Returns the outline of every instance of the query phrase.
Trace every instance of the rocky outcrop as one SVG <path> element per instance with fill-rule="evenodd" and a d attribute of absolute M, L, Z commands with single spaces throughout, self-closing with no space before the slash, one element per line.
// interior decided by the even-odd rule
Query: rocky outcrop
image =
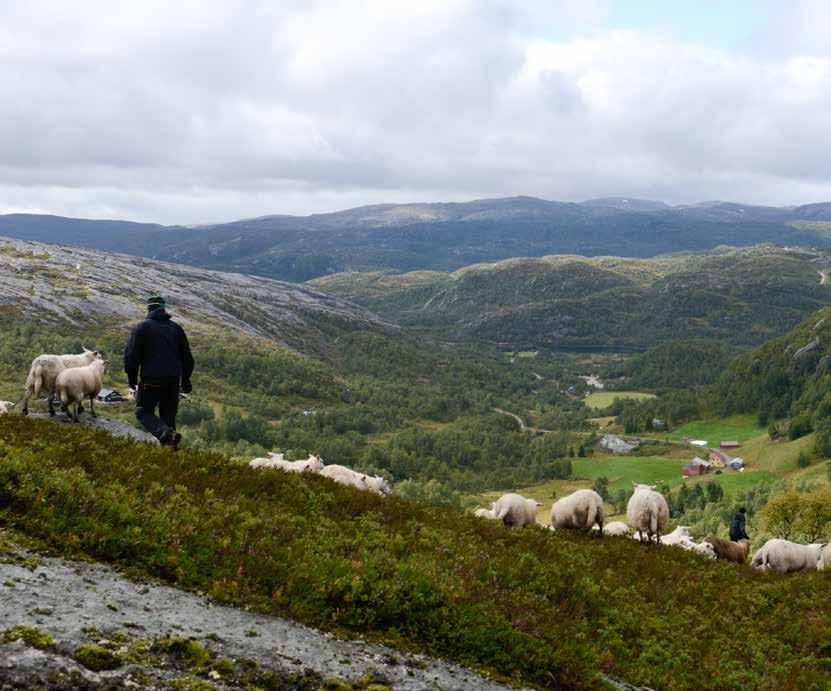
<path fill-rule="evenodd" d="M 268 688 L 306 689 L 325 688 L 360 688 L 498 690 L 505 686 L 457 666 L 424 656 L 403 654 L 385 646 L 359 641 L 345 641 L 291 621 L 215 604 L 207 598 L 143 580 L 130 580 L 105 565 L 38 556 L 15 550 L 0 563 L 0 686 L 0 688 L 162 688 L 243 688 L 265 687 L 262 678 L 269 678 Z M 188 678 L 202 681 L 203 686 L 173 686 Z M 16 630 L 24 633 L 14 641 Z"/>
<path fill-rule="evenodd" d="M 290 346 L 306 342 L 334 324 L 349 329 L 383 329 L 392 328 L 373 314 L 343 299 L 309 287 L 265 278 L 213 271 L 104 252 L 0 238 L 0 312 L 47 322 L 95 322 L 99 320 L 133 322 L 144 315 L 144 301 L 149 295 L 160 293 L 166 297 L 176 318 L 191 330 L 202 330 L 217 326 L 246 334 L 267 338 Z"/>

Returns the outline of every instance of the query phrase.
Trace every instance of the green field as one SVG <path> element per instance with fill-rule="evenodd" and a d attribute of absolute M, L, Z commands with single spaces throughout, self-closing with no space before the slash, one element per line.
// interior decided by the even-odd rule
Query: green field
<path fill-rule="evenodd" d="M 635 482 L 642 484 L 654 484 L 660 481 L 665 482 L 671 487 L 682 483 L 681 470 L 687 461 L 683 459 L 671 459 L 651 456 L 641 457 L 610 456 L 583 459 L 579 458 L 573 460 L 573 473 L 575 478 L 587 478 L 591 480 L 604 476 L 609 478 L 611 490 L 629 487 Z"/>
<path fill-rule="evenodd" d="M 686 437 L 708 441 L 710 446 L 717 446 L 721 440 L 735 440 L 743 443 L 755 437 L 766 434 L 766 430 L 758 426 L 756 417 L 751 415 L 736 415 L 725 418 L 693 421 L 673 430 L 667 435 L 670 440 L 681 440 Z M 741 455 L 737 450 L 733 455 Z"/>
<path fill-rule="evenodd" d="M 644 400 L 654 398 L 655 394 L 633 391 L 596 391 L 585 398 L 583 402 L 588 407 L 594 409 L 603 409 L 611 405 L 615 399 L 627 399 Z"/>

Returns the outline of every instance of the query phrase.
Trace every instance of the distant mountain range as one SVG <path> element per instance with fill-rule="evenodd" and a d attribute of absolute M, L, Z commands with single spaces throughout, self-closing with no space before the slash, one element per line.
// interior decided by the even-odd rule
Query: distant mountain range
<path fill-rule="evenodd" d="M 103 220 L 99 221 L 23 214 L 0 215 L 0 236 L 101 249 L 214 269 L 247 273 L 300 282 L 336 272 L 377 270 L 397 272 L 424 270 L 452 271 L 467 265 L 516 257 L 567 254 L 646 257 L 669 252 L 712 249 L 720 245 L 745 246 L 768 242 L 783 246 L 831 247 L 831 202 L 793 207 L 752 206 L 718 201 L 676 207 L 657 201 L 612 197 L 570 204 L 524 196 L 457 203 L 384 204 L 304 217 L 277 215 L 199 227 L 170 226 Z"/>
<path fill-rule="evenodd" d="M 518 258 L 469 266 L 451 273 L 424 271 L 392 275 L 379 272 L 346 272 L 312 280 L 313 287 L 351 299 L 401 326 L 426 332 L 444 340 L 489 342 L 516 349 L 556 348 L 575 349 L 638 349 L 680 339 L 714 339 L 733 346 L 754 345 L 783 334 L 807 316 L 831 303 L 831 256 L 823 251 L 767 245 L 744 248 L 723 248 L 704 253 L 663 255 L 648 259 L 562 255 L 533 258 Z"/>

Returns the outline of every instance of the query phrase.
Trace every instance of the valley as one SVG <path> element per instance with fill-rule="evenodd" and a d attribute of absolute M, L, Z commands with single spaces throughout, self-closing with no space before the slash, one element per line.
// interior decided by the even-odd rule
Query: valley
<path fill-rule="evenodd" d="M 197 362 L 193 394 L 182 403 L 180 421 L 186 447 L 173 463 L 151 447 L 111 439 L 108 435 L 12 414 L 0 418 L 0 523 L 36 551 L 52 550 L 66 557 L 92 556 L 212 597 L 350 636 L 445 657 L 503 680 L 545 688 L 553 683 L 532 660 L 540 659 L 567 688 L 594 688 L 598 668 L 614 678 L 651 685 L 687 678 L 685 669 L 664 656 L 657 666 L 625 643 L 623 604 L 614 598 L 629 571 L 649 567 L 662 598 L 637 591 L 649 627 L 688 626 L 672 614 L 680 595 L 670 595 L 676 578 L 712 578 L 708 598 L 719 600 L 733 622 L 771 614 L 739 611 L 740 592 L 784 587 L 792 611 L 815 608 L 829 585 L 823 573 L 810 576 L 813 591 L 795 597 L 796 581 L 731 568 L 667 546 L 643 560 L 635 543 L 620 537 L 598 541 L 528 529 L 514 532 L 468 515 L 513 490 L 542 503 L 537 522 L 546 526 L 552 500 L 584 487 L 601 493 L 609 520 L 623 520 L 633 482 L 654 484 L 667 496 L 672 525 L 686 525 L 695 538 L 725 533 L 737 505 L 748 506 L 748 530 L 756 545 L 777 532 L 765 508 L 780 496 L 831 491 L 831 451 L 827 451 L 826 414 L 826 297 L 814 268 L 825 261 L 823 251 L 756 247 L 644 259 L 552 257 L 412 275 L 340 274 L 300 285 L 76 248 L 7 239 L 0 242 L 0 398 L 17 401 L 30 360 L 38 353 L 98 348 L 112 363 L 106 386 L 127 390 L 119 359 L 128 329 L 141 315 L 141 295 L 160 289 L 189 334 Z M 606 353 L 587 348 L 589 331 L 555 341 L 534 340 L 535 319 L 525 323 L 522 340 L 490 340 L 470 324 L 617 298 L 627 296 L 607 311 L 591 310 L 594 331 L 610 333 Z M 394 496 L 382 499 L 308 478 L 247 469 L 248 460 L 274 450 L 296 460 L 311 454 L 390 480 Z M 694 437 L 716 447 L 723 439 L 737 440 L 745 469 L 683 478 L 682 467 L 706 451 L 683 442 Z M 737 664 L 725 643 L 717 657 L 743 685 L 780 677 L 767 663 Z M 788 653 L 770 651 L 775 626 L 769 620 L 751 641 L 791 677 L 796 673 Z M 669 287 L 679 296 L 699 291 L 673 318 L 662 306 L 666 332 L 653 330 Z M 579 570 L 611 558 L 617 570 L 584 590 Z M 601 625 L 604 642 L 563 647 L 549 643 Z M 611 454 L 600 442 L 608 433 L 642 441 L 630 454 Z M 136 425 L 131 402 L 98 406 L 108 418 Z M 481 644 L 482 635 L 528 651 L 507 659 Z M 809 663 L 798 672 L 810 687 L 822 668 Z M 451 624 L 437 628 L 431 617 L 441 607 Z M 524 624 L 502 607 L 534 612 Z M 706 636 L 717 641 L 722 627 L 710 620 Z M 666 647 L 665 639 L 642 632 L 641 639 Z M 350 519 L 334 530 L 330 511 Z M 619 652 L 612 663 L 605 656 L 611 639 Z M 489 594 L 494 582 L 504 601 L 495 604 Z M 184 671 L 206 680 L 209 667 Z M 314 563 L 315 592 L 304 583 Z M 177 488 L 169 498 L 158 494 L 173 481 Z M 542 621 L 563 620 L 553 633 Z M 223 533 L 222 552 L 210 546 Z M 41 490 L 50 510 L 38 509 Z M 84 481 L 70 479 L 83 467 Z"/>

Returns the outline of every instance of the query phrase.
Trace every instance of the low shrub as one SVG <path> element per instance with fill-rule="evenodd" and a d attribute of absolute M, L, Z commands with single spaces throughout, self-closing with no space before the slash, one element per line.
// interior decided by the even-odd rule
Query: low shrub
<path fill-rule="evenodd" d="M 426 506 L 394 497 L 383 498 L 336 485 L 321 477 L 258 472 L 214 454 L 170 451 L 83 429 L 65 430 L 45 421 L 6 416 L 0 419 L 0 520 L 63 553 L 89 555 L 266 613 L 287 616 L 324 629 L 371 638 L 490 671 L 501 678 L 546 688 L 597 688 L 599 672 L 640 685 L 664 688 L 821 688 L 831 670 L 828 652 L 831 581 L 827 572 L 784 577 L 708 560 L 682 550 L 641 546 L 623 538 L 600 538 L 531 528 L 509 531 L 496 522 L 478 520 L 452 509 Z"/>

